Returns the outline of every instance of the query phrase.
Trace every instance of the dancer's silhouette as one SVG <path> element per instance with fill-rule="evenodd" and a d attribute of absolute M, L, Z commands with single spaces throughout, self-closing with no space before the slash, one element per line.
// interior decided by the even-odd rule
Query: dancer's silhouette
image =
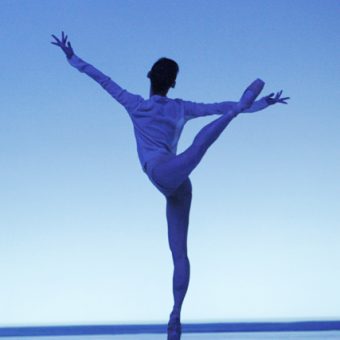
<path fill-rule="evenodd" d="M 70 64 L 96 81 L 115 99 L 124 106 L 133 123 L 137 146 L 138 154 L 143 170 L 155 186 L 166 198 L 166 214 L 168 226 L 168 238 L 174 264 L 173 285 L 174 304 L 168 325 L 168 340 L 180 339 L 181 333 L 180 313 L 183 301 L 188 287 L 190 272 L 190 265 L 187 253 L 187 238 L 192 191 L 189 175 L 199 163 L 207 150 L 225 129 L 232 119 L 242 112 L 253 112 L 261 110 L 275 103 L 285 103 L 289 97 L 281 98 L 282 90 L 276 94 L 272 93 L 255 102 L 265 83 L 259 79 L 255 80 L 245 91 L 238 102 L 224 102 L 212 104 L 196 103 L 179 99 L 171 99 L 166 96 L 169 89 L 175 87 L 176 79 L 179 69 L 176 62 L 167 58 L 161 58 L 152 67 L 147 76 L 151 82 L 149 99 L 145 99 L 138 95 L 133 94 L 123 89 L 106 75 L 77 56 L 63 31 L 61 40 L 52 35 L 56 42 L 50 42 L 60 47 L 66 55 Z M 190 119 L 219 113 L 220 117 L 203 127 L 196 136 L 192 144 L 183 152 L 176 155 L 178 141 L 184 125 Z"/>

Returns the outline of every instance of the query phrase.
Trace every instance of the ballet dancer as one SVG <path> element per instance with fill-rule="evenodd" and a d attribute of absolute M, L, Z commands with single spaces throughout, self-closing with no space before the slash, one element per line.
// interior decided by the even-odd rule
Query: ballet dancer
<path fill-rule="evenodd" d="M 145 99 L 139 95 L 133 94 L 122 88 L 109 77 L 76 55 L 66 35 L 62 32 L 61 40 L 52 34 L 55 41 L 50 43 L 60 47 L 65 54 L 69 63 L 81 72 L 86 74 L 101 85 L 108 93 L 124 107 L 132 120 L 139 159 L 143 170 L 153 184 L 164 196 L 166 200 L 166 214 L 168 229 L 168 240 L 174 265 L 173 278 L 173 293 L 174 303 L 170 316 L 167 329 L 168 340 L 178 340 L 181 336 L 181 326 L 180 317 L 182 305 L 188 288 L 190 273 L 190 265 L 187 252 L 187 240 L 190 208 L 192 197 L 192 187 L 189 176 L 200 162 L 207 150 L 217 139 L 230 122 L 240 113 L 250 113 L 262 110 L 274 104 L 279 103 L 287 104 L 289 97 L 281 98 L 282 90 L 276 94 L 272 93 L 256 101 L 255 100 L 263 89 L 264 83 L 261 79 L 257 79 L 248 86 L 239 100 L 234 102 L 228 101 L 213 104 L 197 103 L 180 99 L 171 99 L 167 97 L 168 90 L 175 87 L 179 68 L 176 62 L 167 58 L 161 58 L 154 63 L 147 75 L 150 80 L 150 87 L 149 98 Z M 184 151 L 177 155 L 177 144 L 185 123 L 190 119 L 215 114 L 220 116 L 202 128 L 195 137 L 192 144 Z"/>

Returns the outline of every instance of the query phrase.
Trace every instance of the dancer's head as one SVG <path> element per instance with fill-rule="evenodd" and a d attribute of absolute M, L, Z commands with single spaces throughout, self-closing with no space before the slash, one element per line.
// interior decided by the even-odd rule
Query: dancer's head
<path fill-rule="evenodd" d="M 179 70 L 178 64 L 174 60 L 163 57 L 156 61 L 149 72 L 147 76 L 151 82 L 151 89 L 153 94 L 166 95 L 170 87 L 175 87 L 177 74 L 178 74 Z"/>

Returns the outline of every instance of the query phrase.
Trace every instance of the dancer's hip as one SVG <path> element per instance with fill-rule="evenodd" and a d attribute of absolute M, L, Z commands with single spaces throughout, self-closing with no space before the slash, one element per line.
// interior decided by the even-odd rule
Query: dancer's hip
<path fill-rule="evenodd" d="M 170 194 L 173 190 L 175 188 L 168 188 L 163 185 L 158 181 L 156 180 L 155 175 L 155 168 L 159 165 L 163 163 L 165 161 L 175 156 L 176 155 L 174 155 L 170 153 L 168 154 L 163 154 L 153 158 L 149 160 L 145 163 L 144 170 L 147 175 L 149 179 L 159 191 L 160 191 L 166 196 Z"/>

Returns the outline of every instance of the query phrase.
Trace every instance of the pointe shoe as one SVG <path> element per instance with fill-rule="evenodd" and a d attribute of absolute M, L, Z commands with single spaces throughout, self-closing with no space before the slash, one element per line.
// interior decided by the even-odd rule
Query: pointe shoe
<path fill-rule="evenodd" d="M 251 83 L 246 89 L 241 97 L 241 98 L 238 104 L 238 108 L 242 111 L 250 107 L 253 103 L 262 90 L 265 84 L 261 79 L 257 79 Z"/>
<path fill-rule="evenodd" d="M 177 318 L 173 319 L 171 319 L 168 324 L 167 333 L 167 340 L 180 340 L 181 336 L 181 324 L 179 319 Z"/>

